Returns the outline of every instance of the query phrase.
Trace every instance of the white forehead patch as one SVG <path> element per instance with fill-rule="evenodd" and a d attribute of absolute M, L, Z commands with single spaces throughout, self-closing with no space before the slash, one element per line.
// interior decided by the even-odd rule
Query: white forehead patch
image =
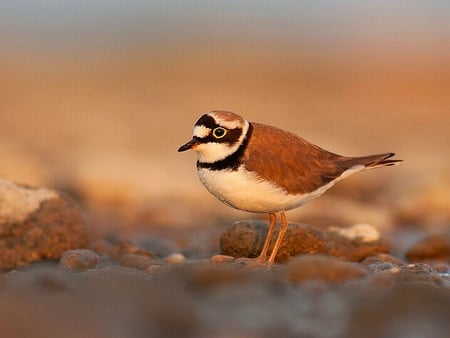
<path fill-rule="evenodd" d="M 206 127 L 202 125 L 198 126 L 195 126 L 194 129 L 193 136 L 200 138 L 201 138 L 205 137 L 209 135 L 211 131 L 211 129 Z"/>

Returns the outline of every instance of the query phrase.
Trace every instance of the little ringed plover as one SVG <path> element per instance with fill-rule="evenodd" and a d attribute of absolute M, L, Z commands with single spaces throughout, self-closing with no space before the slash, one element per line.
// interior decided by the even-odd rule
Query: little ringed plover
<path fill-rule="evenodd" d="M 180 152 L 192 149 L 197 152 L 197 170 L 199 178 L 208 191 L 225 204 L 237 209 L 255 213 L 268 213 L 270 222 L 268 231 L 262 251 L 256 261 L 273 263 L 289 223 L 284 212 L 301 206 L 321 195 L 339 181 L 356 172 L 379 167 L 396 165 L 402 160 L 390 159 L 395 153 L 387 153 L 358 157 L 347 157 L 330 152 L 315 145 L 292 133 L 267 125 L 251 122 L 234 113 L 225 111 L 213 111 L 200 117 L 194 127 L 192 139 L 177 150 Z M 276 213 L 280 213 L 280 230 L 271 254 L 267 259 L 270 242 L 276 222 Z"/>

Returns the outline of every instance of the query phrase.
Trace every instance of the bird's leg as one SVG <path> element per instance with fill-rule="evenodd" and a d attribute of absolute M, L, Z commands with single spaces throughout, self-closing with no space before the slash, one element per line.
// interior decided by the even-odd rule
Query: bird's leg
<path fill-rule="evenodd" d="M 262 250 L 260 254 L 256 259 L 256 261 L 261 262 L 263 262 L 267 260 L 267 254 L 269 247 L 274 228 L 275 228 L 276 220 L 276 214 L 274 213 L 269 213 L 269 226 L 265 241 Z"/>
<path fill-rule="evenodd" d="M 288 221 L 286 216 L 284 212 L 280 212 L 280 228 L 278 236 L 273 249 L 270 256 L 268 260 L 268 264 L 273 264 L 278 251 L 284 236 L 288 228 Z"/>

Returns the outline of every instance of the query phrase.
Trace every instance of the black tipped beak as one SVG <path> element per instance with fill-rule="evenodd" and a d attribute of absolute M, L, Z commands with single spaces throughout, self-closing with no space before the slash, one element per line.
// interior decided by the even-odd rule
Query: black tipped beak
<path fill-rule="evenodd" d="M 197 139 L 195 138 L 194 138 L 188 142 L 180 147 L 178 150 L 178 152 L 181 152 L 192 149 L 197 143 Z"/>

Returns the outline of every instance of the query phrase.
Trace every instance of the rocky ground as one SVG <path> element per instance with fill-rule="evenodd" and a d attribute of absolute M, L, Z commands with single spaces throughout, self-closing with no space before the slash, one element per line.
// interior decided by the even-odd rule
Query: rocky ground
<path fill-rule="evenodd" d="M 447 337 L 450 317 L 450 231 L 433 232 L 424 230 L 406 245 L 400 245 L 398 232 L 382 231 L 369 224 L 358 224 L 348 227 L 318 227 L 306 224 L 291 223 L 274 266 L 256 264 L 250 259 L 257 256 L 267 231 L 267 222 L 260 220 L 241 221 L 225 226 L 157 230 L 128 240 L 123 237 L 96 233 L 87 223 L 82 210 L 67 196 L 49 189 L 27 187 L 5 180 L 0 180 L 0 264 L 2 268 L 0 294 L 0 337 L 331 337 Z"/>

